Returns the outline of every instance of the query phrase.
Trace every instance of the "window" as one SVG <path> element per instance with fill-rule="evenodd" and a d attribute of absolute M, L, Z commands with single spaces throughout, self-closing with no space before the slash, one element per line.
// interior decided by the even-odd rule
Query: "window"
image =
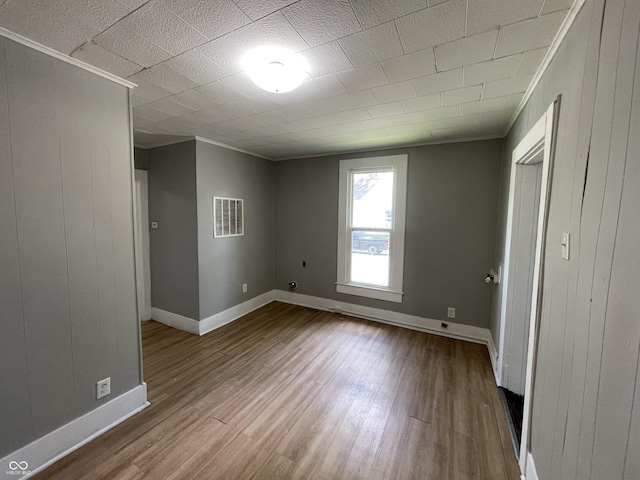
<path fill-rule="evenodd" d="M 407 155 L 395 155 L 380 157 L 346 160 L 340 161 L 338 253 L 336 292 L 402 303 L 402 286 L 403 272 L 407 169 Z"/>
<path fill-rule="evenodd" d="M 239 199 L 218 197 L 213 197 L 214 238 L 233 236 L 242 236 L 244 233 L 243 199 Z"/>

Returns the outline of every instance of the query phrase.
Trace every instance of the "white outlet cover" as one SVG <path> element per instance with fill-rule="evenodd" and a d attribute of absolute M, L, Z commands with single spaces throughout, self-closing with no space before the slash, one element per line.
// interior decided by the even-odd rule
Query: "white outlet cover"
<path fill-rule="evenodd" d="M 448 307 L 447 316 L 449 318 L 455 318 L 456 313 L 456 309 L 453 307 Z"/>
<path fill-rule="evenodd" d="M 96 394 L 96 399 L 99 399 L 109 395 L 110 393 L 110 377 L 109 377 L 97 382 L 96 387 L 97 385 Z"/>

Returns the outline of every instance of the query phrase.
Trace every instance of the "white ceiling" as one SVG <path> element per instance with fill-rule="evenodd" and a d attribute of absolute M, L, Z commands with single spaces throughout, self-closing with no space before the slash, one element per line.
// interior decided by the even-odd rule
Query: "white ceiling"
<path fill-rule="evenodd" d="M 511 118 L 567 14 L 573 0 L 140 0 L 0 0 L 0 26 L 138 84 L 132 94 L 135 142 L 139 145 L 150 146 L 166 143 L 177 136 L 198 136 L 274 159 L 435 142 L 503 136 Z M 240 58 L 251 48 L 266 45 L 283 46 L 300 53 L 309 63 L 311 79 L 292 92 L 281 94 L 266 93 L 254 85 L 240 66 Z"/>

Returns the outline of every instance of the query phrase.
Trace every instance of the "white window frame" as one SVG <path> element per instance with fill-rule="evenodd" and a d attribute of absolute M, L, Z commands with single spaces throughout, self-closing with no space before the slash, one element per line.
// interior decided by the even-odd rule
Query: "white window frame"
<path fill-rule="evenodd" d="M 338 248 L 336 292 L 393 302 L 402 303 L 403 294 L 404 240 L 405 234 L 408 155 L 395 155 L 344 160 L 340 160 L 338 230 Z M 349 280 L 351 245 L 350 231 L 351 199 L 351 177 L 354 172 L 386 169 L 394 171 L 394 193 L 392 223 L 390 231 L 389 270 L 389 288 L 351 282 Z"/>

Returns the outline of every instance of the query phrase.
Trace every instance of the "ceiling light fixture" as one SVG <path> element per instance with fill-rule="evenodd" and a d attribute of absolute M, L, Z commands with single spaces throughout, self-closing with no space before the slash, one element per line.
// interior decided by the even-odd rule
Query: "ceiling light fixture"
<path fill-rule="evenodd" d="M 286 49 L 278 47 L 262 47 L 246 53 L 240 63 L 252 80 L 257 86 L 267 91 L 277 93 L 285 93 L 293 90 L 309 77 L 308 73 L 309 67 L 306 61 L 301 57 Z"/>

